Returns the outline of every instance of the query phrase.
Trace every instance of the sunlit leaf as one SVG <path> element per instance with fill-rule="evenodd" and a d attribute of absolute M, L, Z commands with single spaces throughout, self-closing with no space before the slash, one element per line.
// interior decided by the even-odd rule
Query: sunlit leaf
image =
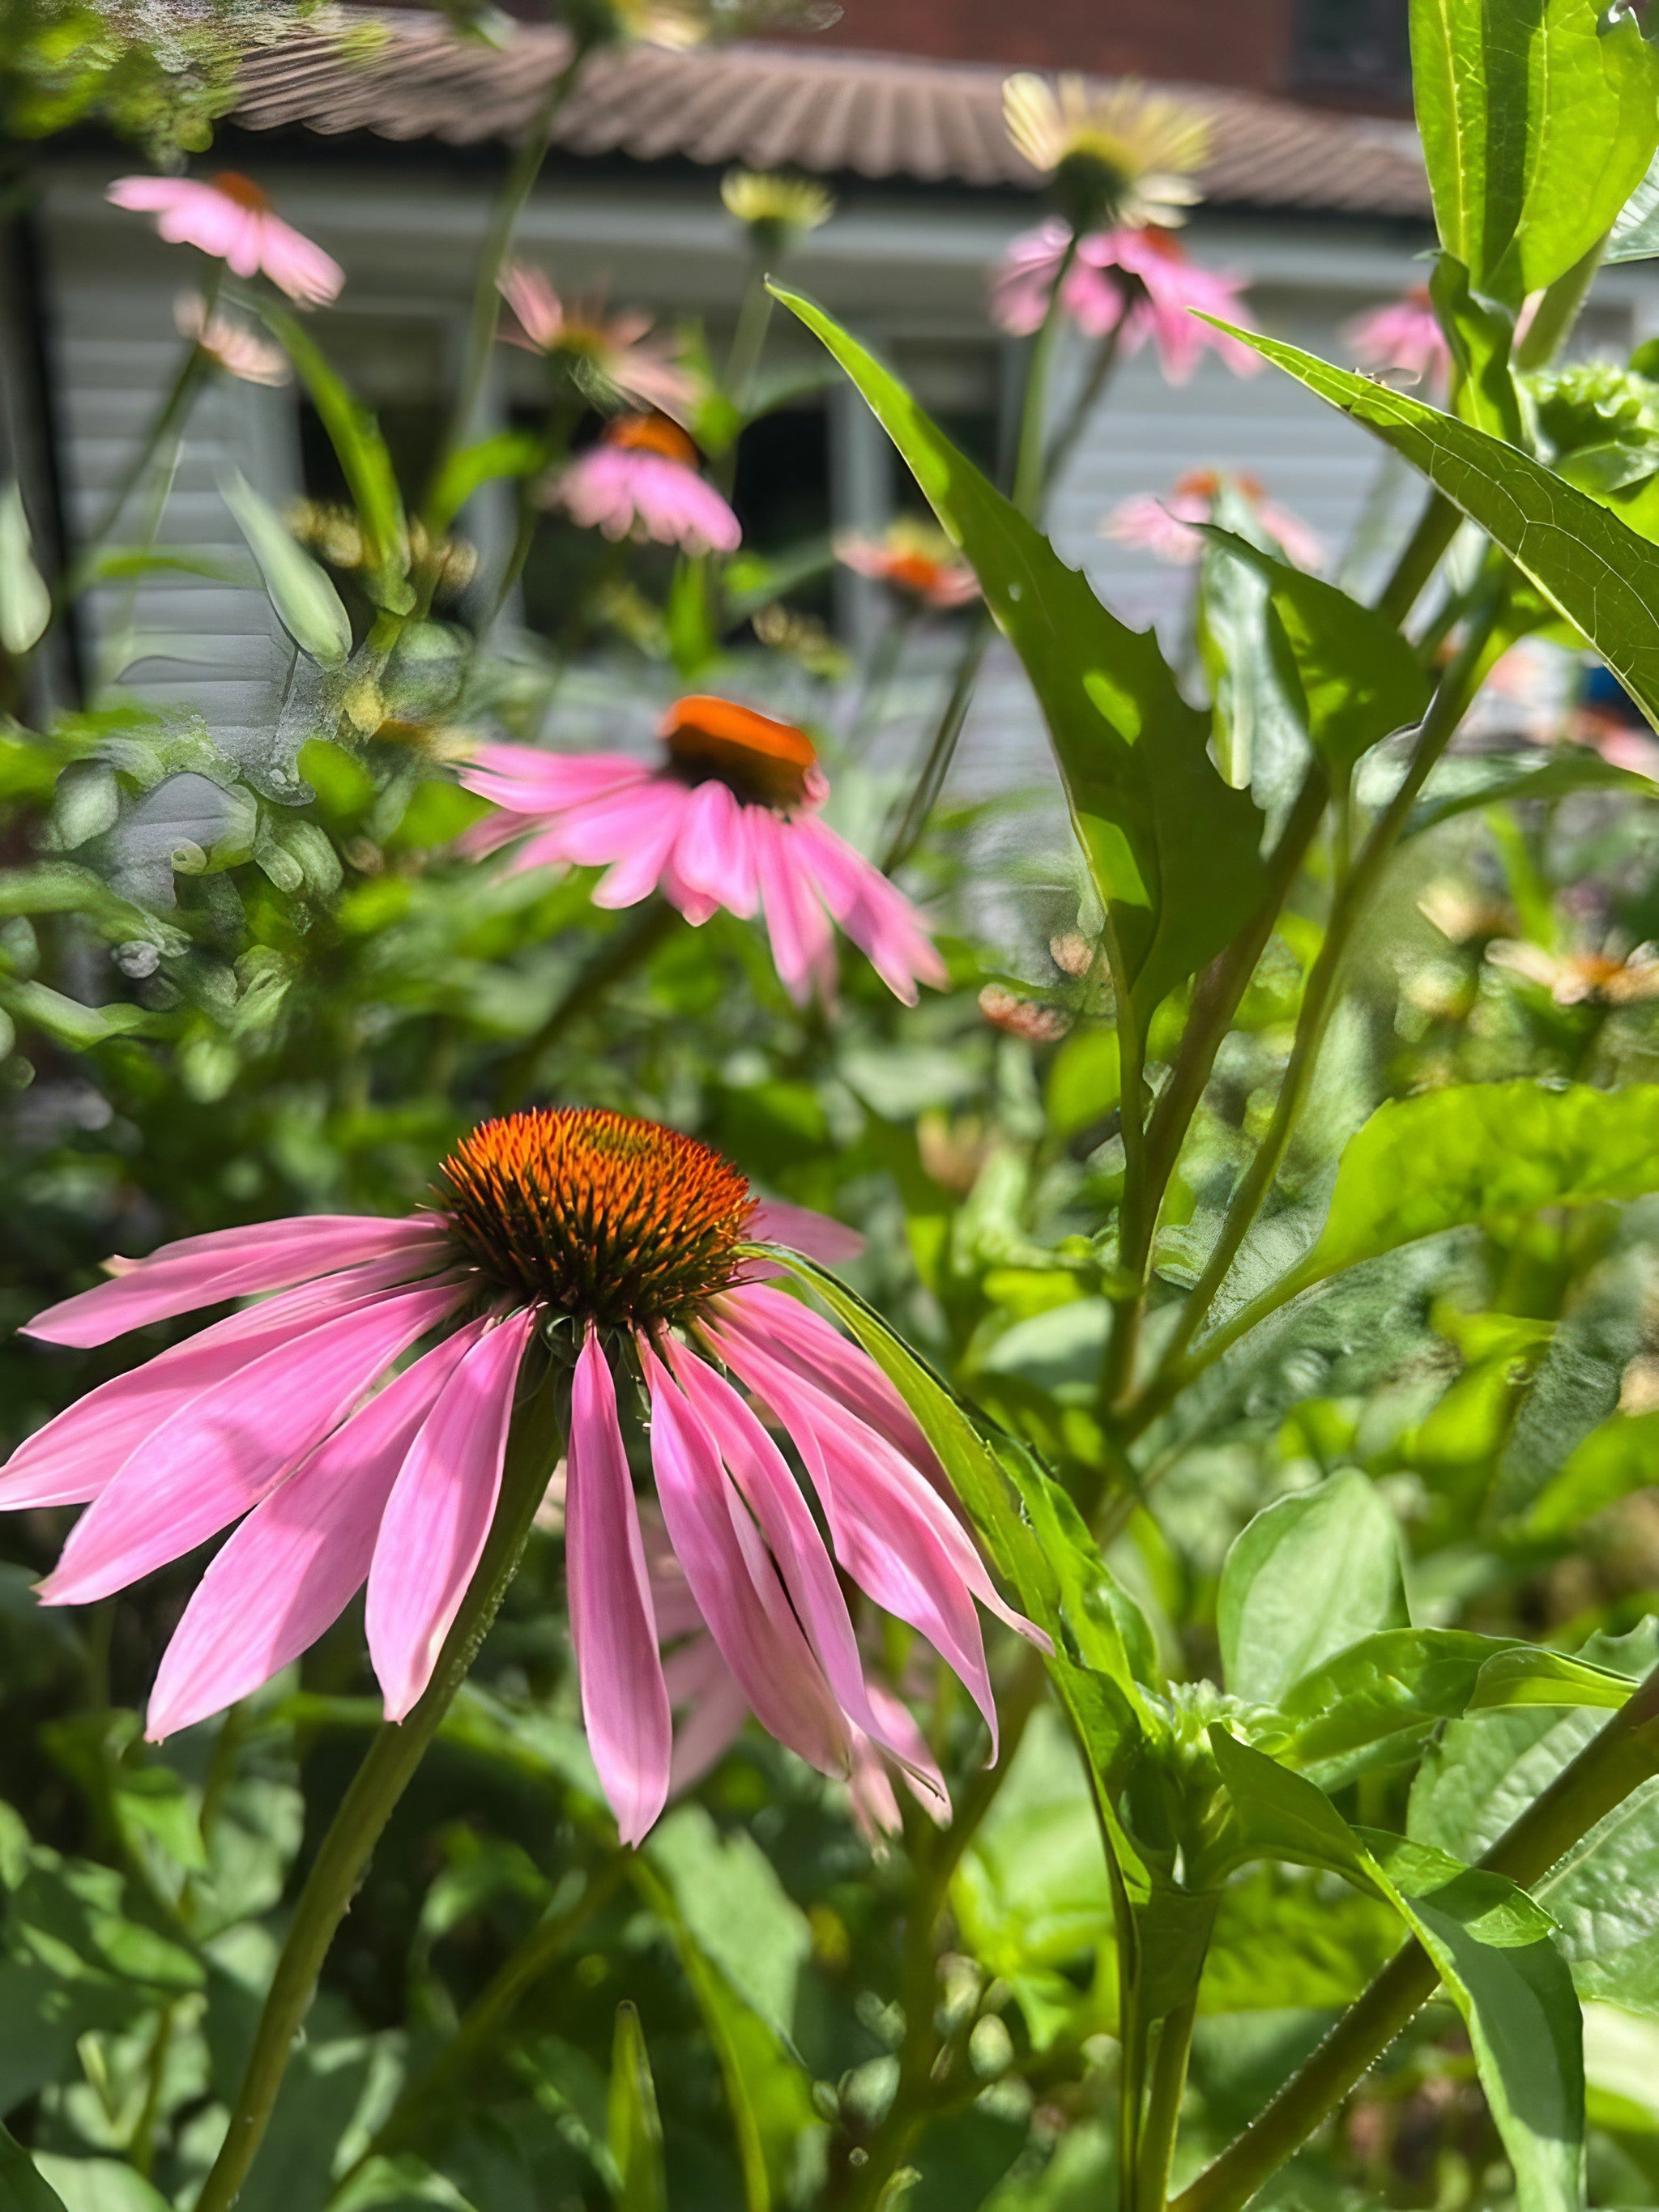
<path fill-rule="evenodd" d="M 1393 1514 L 1370 1480 L 1351 1468 L 1310 1491 L 1283 1498 L 1256 1516 L 1234 1541 L 1224 1565 L 1218 1602 L 1218 1627 L 1227 1689 L 1250 1705 L 1273 1705 L 1319 1662 L 1376 1631 L 1407 1626 L 1399 1538 Z"/>
<path fill-rule="evenodd" d="M 0 647 L 15 656 L 29 651 L 45 632 L 52 615 L 51 594 L 33 560 L 32 538 L 19 486 L 14 479 L 0 491 Z"/>
<path fill-rule="evenodd" d="M 232 471 L 221 484 L 222 493 L 258 562 L 270 600 L 281 621 L 301 648 L 322 666 L 331 669 L 342 666 L 351 651 L 352 634 L 349 619 L 335 586 L 320 565 L 295 541 L 278 514 L 247 482 L 239 471 Z"/>

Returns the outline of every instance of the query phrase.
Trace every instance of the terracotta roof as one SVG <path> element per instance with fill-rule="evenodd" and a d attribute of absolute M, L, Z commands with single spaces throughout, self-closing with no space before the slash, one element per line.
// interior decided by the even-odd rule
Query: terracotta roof
<path fill-rule="evenodd" d="M 1040 179 L 1008 143 L 1001 124 L 1001 69 L 817 48 L 744 45 L 684 53 L 641 45 L 593 58 L 559 119 L 555 143 L 575 154 L 768 167 L 787 163 L 818 173 L 980 186 L 1035 188 Z M 459 40 L 437 16 L 344 9 L 345 35 L 301 30 L 246 59 L 236 121 L 252 129 L 303 128 L 327 136 L 363 131 L 396 142 L 432 137 L 456 145 L 514 138 L 528 123 L 568 49 L 560 29 L 518 26 L 504 50 Z M 1224 204 L 1378 216 L 1426 216 L 1430 207 L 1422 161 L 1410 126 L 1309 108 L 1252 94 L 1194 86 L 1165 86 L 1212 118 L 1214 155 L 1202 182 L 1210 200 Z M 384 27 L 384 40 L 366 55 L 351 50 L 350 30 L 368 21 Z"/>

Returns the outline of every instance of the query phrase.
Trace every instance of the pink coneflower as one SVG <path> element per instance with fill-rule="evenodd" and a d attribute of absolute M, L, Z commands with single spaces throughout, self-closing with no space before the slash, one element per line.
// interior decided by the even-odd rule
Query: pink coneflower
<path fill-rule="evenodd" d="M 337 297 L 345 280 L 343 270 L 328 254 L 276 215 L 270 199 L 259 185 L 237 173 L 224 170 L 205 179 L 135 176 L 117 180 L 107 188 L 106 198 L 124 209 L 155 214 L 159 234 L 168 242 L 188 243 L 226 263 L 234 275 L 246 279 L 261 271 L 291 298 L 305 307 L 324 304 Z"/>
<path fill-rule="evenodd" d="M 1101 533 L 1175 564 L 1188 564 L 1200 559 L 1206 544 L 1198 526 L 1212 520 L 1216 499 L 1224 487 L 1249 501 L 1261 526 L 1292 562 L 1307 569 L 1317 569 L 1326 556 L 1323 540 L 1293 512 L 1267 498 L 1259 481 L 1247 475 L 1224 476 L 1212 470 L 1184 473 L 1167 495 L 1134 495 L 1119 503 L 1101 523 Z"/>
<path fill-rule="evenodd" d="M 1155 344 L 1164 374 L 1173 383 L 1187 381 L 1205 350 L 1213 351 L 1238 374 L 1254 374 L 1263 364 L 1253 350 L 1198 319 L 1206 313 L 1236 324 L 1247 319 L 1241 302 L 1246 280 L 1204 267 L 1188 259 L 1180 242 L 1164 229 L 1121 228 L 1081 237 L 1061 289 L 1061 310 L 1087 335 L 1102 338 L 1121 325 L 1125 353 L 1134 353 L 1150 340 Z M 1000 327 L 1013 335 L 1030 335 L 1041 326 L 1072 235 L 1066 223 L 1051 218 L 1013 242 L 993 280 L 992 312 Z"/>
<path fill-rule="evenodd" d="M 725 498 L 697 472 L 697 449 L 688 435 L 664 415 L 623 416 L 607 425 L 599 442 L 562 470 L 549 488 L 548 497 L 584 527 L 596 527 L 615 542 L 630 537 L 677 546 L 690 555 L 735 550 L 742 538 L 738 519 Z"/>
<path fill-rule="evenodd" d="M 174 307 L 175 325 L 180 336 L 194 343 L 219 368 L 240 380 L 266 386 L 278 386 L 289 381 L 290 366 L 283 352 L 244 324 L 222 313 L 210 310 L 200 294 L 187 292 L 178 295 Z"/>
<path fill-rule="evenodd" d="M 534 830 L 515 856 L 517 867 L 559 863 L 609 867 L 593 896 L 601 907 L 627 908 L 658 890 L 695 925 L 722 908 L 744 918 L 763 908 L 779 976 L 797 1002 L 834 991 L 833 917 L 900 999 L 915 1004 L 918 980 L 943 987 L 947 973 L 914 906 L 872 865 L 816 817 L 830 790 L 810 738 L 798 728 L 721 698 L 696 694 L 675 702 L 659 726 L 666 757 L 657 765 L 622 754 L 555 755 L 520 745 L 483 744 L 462 772 L 462 783 L 505 811 L 468 834 L 468 850 L 489 852 Z"/>
<path fill-rule="evenodd" d="M 976 1603 L 1036 1636 L 1003 1602 L 945 1494 L 943 1474 L 908 1410 L 868 1356 L 797 1301 L 767 1285 L 750 1244 L 778 1238 L 836 1259 L 858 1241 L 823 1218 L 755 1200 L 743 1176 L 707 1146 L 653 1124 L 602 1109 L 522 1112 L 479 1127 L 451 1155 L 434 1206 L 404 1219 L 307 1217 L 183 1239 L 36 1317 L 30 1334 L 81 1347 L 237 1297 L 276 1293 L 99 1389 L 27 1441 L 0 1479 L 4 1506 L 89 1504 L 40 1595 L 50 1604 L 106 1598 L 240 1522 L 201 1580 L 162 1659 L 147 1722 L 160 1738 L 246 1695 L 313 1644 L 366 1583 L 368 1646 L 391 1721 L 404 1718 L 422 1693 L 479 1560 L 495 1508 L 515 1393 L 569 1376 L 565 1524 L 572 1635 L 589 1743 L 624 1840 L 637 1843 L 659 1814 L 671 1784 L 671 1711 L 617 1391 L 634 1425 L 647 1407 L 651 1462 L 663 1522 L 702 1620 L 751 1708 L 780 1739 L 826 1771 L 850 1771 L 856 1729 L 905 1763 L 914 1745 L 869 1697 L 836 1569 L 924 1637 L 960 1676 L 996 1733 Z M 826 1546 L 796 1474 L 744 1393 L 763 1401 L 796 1451 L 830 1534 Z"/>
<path fill-rule="evenodd" d="M 884 583 L 907 597 L 939 610 L 964 605 L 980 596 L 980 584 L 970 566 L 955 556 L 945 535 L 907 518 L 899 518 L 877 539 L 853 532 L 837 532 L 832 544 L 836 559 L 856 573 Z"/>
<path fill-rule="evenodd" d="M 1450 351 L 1426 288 L 1418 287 L 1395 301 L 1370 311 L 1344 325 L 1340 335 L 1358 365 L 1377 371 L 1394 370 L 1413 382 L 1433 384 L 1443 382 L 1450 367 Z"/>
<path fill-rule="evenodd" d="M 694 404 L 697 389 L 696 379 L 676 362 L 663 342 L 647 340 L 652 319 L 638 313 L 607 315 L 596 307 L 562 301 L 542 270 L 517 264 L 502 273 L 498 286 L 521 327 L 501 333 L 505 341 L 544 355 L 564 364 L 586 397 L 602 404 L 617 396 L 678 416 Z"/>

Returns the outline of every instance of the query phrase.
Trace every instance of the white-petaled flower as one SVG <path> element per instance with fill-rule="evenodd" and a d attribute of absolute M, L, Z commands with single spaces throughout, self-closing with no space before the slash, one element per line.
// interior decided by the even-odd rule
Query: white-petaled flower
<path fill-rule="evenodd" d="M 728 213 L 748 230 L 758 252 L 776 255 L 789 251 L 801 237 L 827 222 L 836 211 L 836 198 L 823 185 L 808 178 L 736 168 L 727 172 L 720 181 L 721 199 Z"/>
<path fill-rule="evenodd" d="M 1079 75 L 1063 75 L 1057 82 L 1024 72 L 1005 81 L 1004 119 L 1011 141 L 1033 167 L 1052 179 L 1068 217 L 1079 231 L 1112 227 L 1179 226 L 1200 196 L 1190 178 L 1207 160 L 1211 131 L 1205 117 L 1130 80 L 1095 90 Z"/>

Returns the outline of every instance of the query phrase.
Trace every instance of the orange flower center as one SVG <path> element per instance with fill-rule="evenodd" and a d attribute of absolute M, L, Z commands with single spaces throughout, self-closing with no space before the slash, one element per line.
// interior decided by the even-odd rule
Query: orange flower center
<path fill-rule="evenodd" d="M 264 190 L 246 176 L 234 171 L 219 171 L 208 179 L 213 188 L 240 207 L 252 212 L 268 212 L 273 204 Z"/>
<path fill-rule="evenodd" d="M 816 751 L 809 738 L 799 728 L 714 696 L 694 695 L 681 699 L 669 709 L 659 731 L 675 769 L 692 783 L 715 778 L 725 782 L 740 799 L 780 809 L 800 804 L 817 780 Z"/>
<path fill-rule="evenodd" d="M 603 434 L 604 442 L 623 450 L 651 453 L 691 467 L 697 466 L 698 454 L 695 443 L 678 424 L 662 414 L 623 416 L 608 422 Z"/>
<path fill-rule="evenodd" d="M 899 586 L 923 593 L 937 586 L 944 574 L 941 564 L 920 552 L 909 551 L 892 554 L 889 557 L 887 574 L 890 580 Z"/>
<path fill-rule="evenodd" d="M 747 1235 L 755 1208 L 745 1177 L 714 1150 L 684 1134 L 607 1109 L 532 1109 L 483 1123 L 462 1141 L 445 1164 L 440 1205 L 465 1257 L 510 1297 L 544 1304 L 555 1315 L 614 1328 L 672 1322 L 684 1318 L 730 1281 L 736 1249 Z"/>

